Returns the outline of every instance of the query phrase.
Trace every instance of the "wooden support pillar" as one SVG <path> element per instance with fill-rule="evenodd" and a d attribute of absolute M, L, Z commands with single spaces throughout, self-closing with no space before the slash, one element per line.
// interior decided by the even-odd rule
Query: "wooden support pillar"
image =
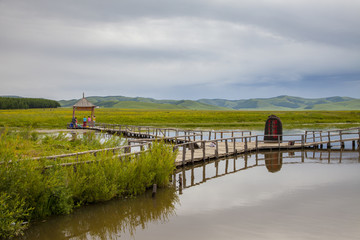
<path fill-rule="evenodd" d="M 204 141 L 201 142 L 201 146 L 203 153 L 203 161 L 205 161 L 206 153 L 206 146 Z"/>
<path fill-rule="evenodd" d="M 259 150 L 258 145 L 258 136 L 256 136 L 256 144 L 255 142 L 256 146 L 256 152 L 260 151 Z"/>
<path fill-rule="evenodd" d="M 229 152 L 228 145 L 228 141 L 226 138 L 225 143 L 226 156 L 228 156 Z"/>
<path fill-rule="evenodd" d="M 185 163 L 186 150 L 186 146 L 184 145 L 183 145 L 182 158 L 182 164 L 184 167 Z"/>
<path fill-rule="evenodd" d="M 219 156 L 218 148 L 219 150 L 218 146 L 218 142 L 216 139 L 215 145 L 216 143 L 215 156 L 217 159 Z"/>
<path fill-rule="evenodd" d="M 185 169 L 184 167 L 182 171 L 183 175 L 182 173 L 183 179 L 183 188 L 186 188 L 186 178 Z"/>
<path fill-rule="evenodd" d="M 247 138 L 245 136 L 245 143 L 244 148 L 244 152 L 247 152 L 248 150 L 247 142 Z"/>
<path fill-rule="evenodd" d="M 301 162 L 304 162 L 304 151 L 302 151 L 301 154 Z"/>
<path fill-rule="evenodd" d="M 182 190 L 183 182 L 182 175 L 180 172 L 179 177 L 179 181 L 178 179 L 179 183 L 179 194 L 181 195 L 182 194 Z"/>
<path fill-rule="evenodd" d="M 303 135 L 301 135 L 301 145 L 302 151 L 304 148 L 305 140 L 305 136 Z"/>
<path fill-rule="evenodd" d="M 192 167 L 191 170 L 191 186 L 194 186 L 194 182 L 195 178 L 194 173 L 194 167 Z"/>
<path fill-rule="evenodd" d="M 191 160 L 194 165 L 194 143 L 192 143 L 190 144 L 191 150 Z"/>
<path fill-rule="evenodd" d="M 203 178 L 202 182 L 206 182 L 206 165 L 204 162 L 203 167 Z"/>
<path fill-rule="evenodd" d="M 226 175 L 228 173 L 228 169 L 229 161 L 230 160 L 226 159 L 225 170 Z"/>
<path fill-rule="evenodd" d="M 219 161 L 220 160 L 218 160 L 216 161 L 215 161 L 216 175 L 217 177 L 218 175 Z"/>
<path fill-rule="evenodd" d="M 341 148 L 344 148 L 344 144 L 342 136 L 342 131 L 341 130 L 339 131 L 340 137 L 340 144 Z"/>
<path fill-rule="evenodd" d="M 237 154 L 236 145 L 236 138 L 233 138 L 233 151 L 235 155 Z"/>

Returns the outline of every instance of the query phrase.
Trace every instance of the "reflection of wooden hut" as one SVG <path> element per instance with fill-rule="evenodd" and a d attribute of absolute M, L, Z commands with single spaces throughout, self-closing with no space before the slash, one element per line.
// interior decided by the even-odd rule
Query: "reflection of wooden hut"
<path fill-rule="evenodd" d="M 96 106 L 87 100 L 84 96 L 84 94 L 83 93 L 83 98 L 78 101 L 74 106 L 73 104 L 73 118 L 75 118 L 75 114 L 76 110 L 79 111 L 91 111 L 91 119 L 93 119 L 94 115 L 94 110 Z"/>
<path fill-rule="evenodd" d="M 265 164 L 268 171 L 273 173 L 276 172 L 280 171 L 280 170 L 282 166 L 282 153 L 280 152 L 273 152 L 271 153 L 265 153 Z"/>

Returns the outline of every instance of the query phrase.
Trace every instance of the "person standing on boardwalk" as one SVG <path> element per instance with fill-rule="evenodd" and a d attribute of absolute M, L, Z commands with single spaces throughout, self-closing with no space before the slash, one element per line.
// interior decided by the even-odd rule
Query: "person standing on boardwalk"
<path fill-rule="evenodd" d="M 96 118 L 97 117 L 93 116 L 93 126 L 95 127 Z"/>
<path fill-rule="evenodd" d="M 87 119 L 88 125 L 89 128 L 91 125 L 91 119 L 89 115 Z"/>
<path fill-rule="evenodd" d="M 87 119 L 84 115 L 83 122 L 83 127 L 85 128 L 86 127 L 86 123 Z"/>

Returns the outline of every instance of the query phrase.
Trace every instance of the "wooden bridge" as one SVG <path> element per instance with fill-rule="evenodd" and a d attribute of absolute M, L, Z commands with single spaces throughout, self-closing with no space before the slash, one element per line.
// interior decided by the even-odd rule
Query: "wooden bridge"
<path fill-rule="evenodd" d="M 66 154 L 44 157 L 53 160 L 64 158 L 76 158 L 76 162 L 72 161 L 59 165 L 69 166 L 84 162 L 78 162 L 79 156 L 89 154 L 96 156 L 98 153 L 111 151 L 120 158 L 135 154 L 139 154 L 147 150 L 153 141 L 164 141 L 172 144 L 173 151 L 179 151 L 175 161 L 175 166 L 182 166 L 198 162 L 233 156 L 240 154 L 270 150 L 270 151 L 313 148 L 316 149 L 321 149 L 325 148 L 329 150 L 336 148 L 342 150 L 345 148 L 360 149 L 360 128 L 354 128 L 324 131 L 306 131 L 302 134 L 283 135 L 277 142 L 269 142 L 264 140 L 265 135 L 252 135 L 252 131 L 219 131 L 187 130 L 171 128 L 159 128 L 139 126 L 134 126 L 111 124 L 98 124 L 94 127 L 86 128 L 113 134 L 117 134 L 128 137 L 127 145 L 119 147 L 95 150 Z"/>
<path fill-rule="evenodd" d="M 178 155 L 175 161 L 175 165 L 178 166 L 205 160 L 221 158 L 249 152 L 265 150 L 293 149 L 316 148 L 325 148 L 330 149 L 337 146 L 341 149 L 345 148 L 345 143 L 350 143 L 353 149 L 357 146 L 359 149 L 360 141 L 360 128 L 354 128 L 325 131 L 306 131 L 302 134 L 282 135 L 282 141 L 279 137 L 277 142 L 269 142 L 264 140 L 265 135 L 252 135 L 252 131 L 214 131 L 192 130 L 187 130 L 171 128 L 160 128 L 111 124 L 100 124 L 90 129 L 121 135 L 128 137 L 141 139 L 132 139 L 128 141 L 130 150 L 132 144 L 137 144 L 133 146 L 140 146 L 140 152 L 147 147 L 144 147 L 153 141 L 163 140 L 174 144 L 173 149 L 179 151 Z"/>

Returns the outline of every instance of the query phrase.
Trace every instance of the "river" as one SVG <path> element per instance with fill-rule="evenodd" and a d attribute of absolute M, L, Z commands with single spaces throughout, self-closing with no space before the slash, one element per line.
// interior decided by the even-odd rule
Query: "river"
<path fill-rule="evenodd" d="M 299 151 L 263 152 L 203 163 L 180 169 L 173 175 L 172 187 L 158 190 L 154 199 L 150 192 L 132 199 L 118 199 L 107 202 L 87 206 L 77 209 L 70 215 L 50 217 L 44 221 L 33 223 L 22 238 L 27 240 L 44 239 L 58 240 L 63 239 L 173 239 L 278 239 L 357 239 L 360 235 L 360 158 L 359 151 L 345 150 L 339 151 L 315 150 Z M 179 183 L 180 174 L 183 180 Z"/>

